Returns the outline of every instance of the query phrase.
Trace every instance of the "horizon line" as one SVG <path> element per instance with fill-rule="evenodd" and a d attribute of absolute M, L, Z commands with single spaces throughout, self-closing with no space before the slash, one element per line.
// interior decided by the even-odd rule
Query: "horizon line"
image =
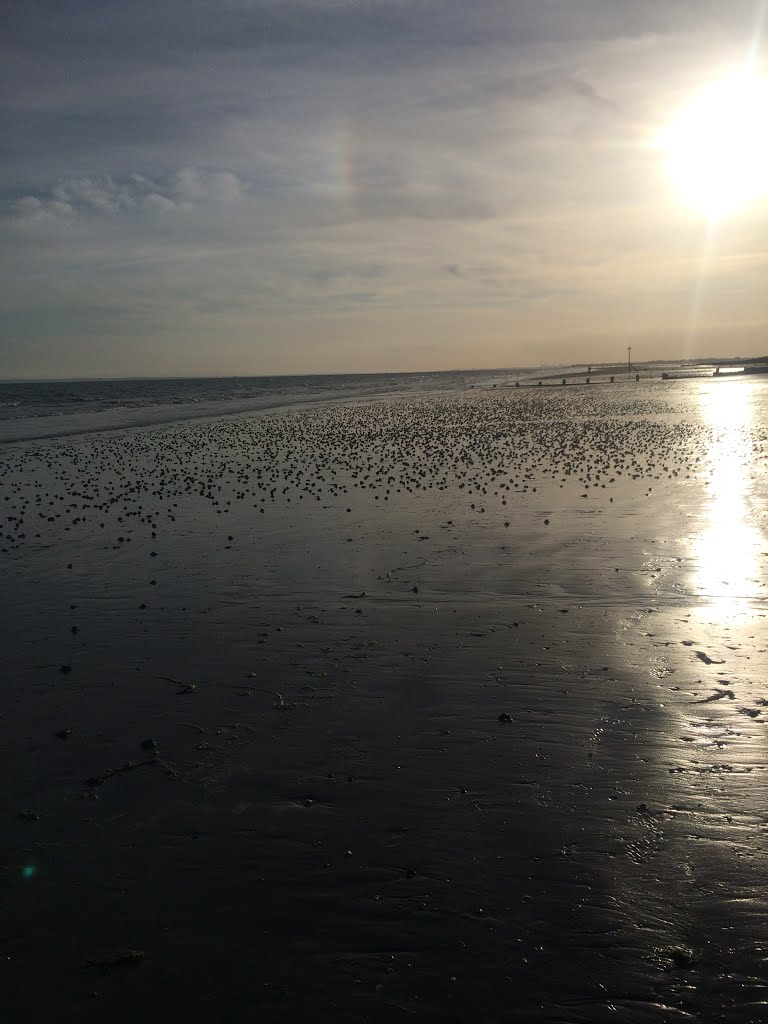
<path fill-rule="evenodd" d="M 456 367 L 438 370 L 432 369 L 356 371 L 336 371 L 296 373 L 183 374 L 66 376 L 43 377 L 10 377 L 0 376 L 0 384 L 41 383 L 83 383 L 123 381 L 176 380 L 228 380 L 335 377 L 409 376 L 430 374 L 473 373 L 516 373 L 534 370 L 555 370 L 586 365 L 595 369 L 625 366 L 623 362 L 591 362 L 583 360 L 578 362 L 491 367 Z M 654 359 L 632 362 L 633 367 L 657 365 L 676 365 L 719 362 L 734 363 L 756 362 L 768 360 L 768 356 L 731 356 L 689 356 L 683 359 Z"/>

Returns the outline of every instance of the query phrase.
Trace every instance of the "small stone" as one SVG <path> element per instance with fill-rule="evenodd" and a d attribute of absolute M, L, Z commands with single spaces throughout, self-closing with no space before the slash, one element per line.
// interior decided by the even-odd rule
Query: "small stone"
<path fill-rule="evenodd" d="M 99 958 L 86 960 L 82 965 L 87 968 L 101 968 L 103 969 L 121 967 L 125 965 L 137 964 L 142 962 L 145 958 L 145 953 L 143 950 L 129 949 L 107 954 Z"/>
<path fill-rule="evenodd" d="M 681 968 L 692 968 L 696 963 L 695 953 L 689 948 L 681 946 L 677 946 L 667 950 L 670 958 L 675 966 Z"/>
<path fill-rule="evenodd" d="M 148 751 L 155 751 L 159 748 L 156 742 L 153 738 L 147 738 L 141 742 L 141 749 Z"/>
<path fill-rule="evenodd" d="M 60 666 L 59 672 L 63 674 L 67 674 L 71 672 L 72 666 L 68 664 L 64 664 Z"/>
<path fill-rule="evenodd" d="M 508 723 L 513 721 L 512 717 L 508 713 L 504 712 L 498 715 L 498 721 L 504 723 Z"/>
<path fill-rule="evenodd" d="M 56 737 L 62 740 L 66 740 L 71 734 L 72 730 L 70 729 L 63 729 L 55 733 Z"/>

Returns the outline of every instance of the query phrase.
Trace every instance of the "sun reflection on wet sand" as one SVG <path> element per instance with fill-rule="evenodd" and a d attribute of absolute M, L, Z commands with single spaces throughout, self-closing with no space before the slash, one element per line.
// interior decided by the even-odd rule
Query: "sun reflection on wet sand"
<path fill-rule="evenodd" d="M 703 422 L 713 431 L 708 456 L 711 466 L 709 503 L 706 509 L 707 525 L 694 541 L 695 589 L 706 602 L 702 610 L 710 619 L 713 613 L 720 622 L 746 621 L 754 615 L 756 601 L 766 596 L 760 578 L 760 559 L 764 544 L 760 531 L 752 522 L 754 459 L 750 436 L 754 412 L 754 384 L 740 381 L 703 384 L 699 397 Z"/>

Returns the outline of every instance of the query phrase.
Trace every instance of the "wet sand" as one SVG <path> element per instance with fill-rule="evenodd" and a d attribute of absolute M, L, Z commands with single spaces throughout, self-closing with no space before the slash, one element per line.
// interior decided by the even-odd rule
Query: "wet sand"
<path fill-rule="evenodd" d="M 768 1016 L 766 753 L 768 746 L 768 387 L 764 381 L 694 382 L 418 396 L 5 446 L 0 451 L 4 679 L 0 724 L 2 834 L 0 980 L 8 1020 L 133 1021 L 143 1018 L 288 1021 L 754 1022 Z"/>

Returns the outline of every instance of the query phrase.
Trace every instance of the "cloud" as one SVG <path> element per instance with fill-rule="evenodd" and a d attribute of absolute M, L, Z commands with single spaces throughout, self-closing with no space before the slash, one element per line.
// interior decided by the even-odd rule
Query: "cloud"
<path fill-rule="evenodd" d="M 48 195 L 25 195 L 14 203 L 16 218 L 23 223 L 41 224 L 52 220 L 71 221 L 74 217 L 93 216 L 113 217 L 122 214 L 165 213 L 182 208 L 199 207 L 208 204 L 224 204 L 242 201 L 246 195 L 247 187 L 239 177 L 230 171 L 210 170 L 192 166 L 182 168 L 165 183 L 136 172 L 122 180 L 115 180 L 110 176 L 73 178 L 58 182 Z"/>
<path fill-rule="evenodd" d="M 576 74 L 570 80 L 570 84 L 576 94 L 584 98 L 602 110 L 607 111 L 623 120 L 635 120 L 631 114 L 615 101 L 599 92 L 588 80 Z"/>
<path fill-rule="evenodd" d="M 24 224 L 39 224 L 48 221 L 62 220 L 67 221 L 71 219 L 75 213 L 74 209 L 70 203 L 51 198 L 44 200 L 32 195 L 25 195 L 15 202 L 15 210 L 18 221 Z"/>
<path fill-rule="evenodd" d="M 174 193 L 179 202 L 193 203 L 218 202 L 233 202 L 242 199 L 245 193 L 244 183 L 231 171 L 206 171 L 196 167 L 184 167 L 177 173 L 173 187 Z"/>

